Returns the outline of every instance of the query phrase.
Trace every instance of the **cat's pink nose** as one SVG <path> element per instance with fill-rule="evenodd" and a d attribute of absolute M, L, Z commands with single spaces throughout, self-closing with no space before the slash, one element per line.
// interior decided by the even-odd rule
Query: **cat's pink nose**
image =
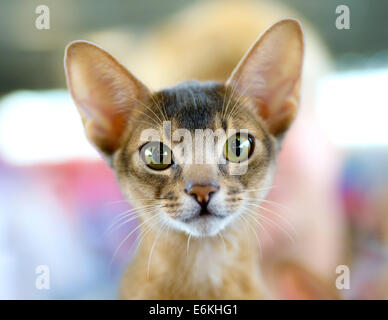
<path fill-rule="evenodd" d="M 193 185 L 189 185 L 189 186 L 185 188 L 185 192 L 190 195 L 202 206 L 206 206 L 210 200 L 210 197 L 219 190 L 219 186 L 215 184 L 205 184 L 203 185 L 197 184 Z"/>

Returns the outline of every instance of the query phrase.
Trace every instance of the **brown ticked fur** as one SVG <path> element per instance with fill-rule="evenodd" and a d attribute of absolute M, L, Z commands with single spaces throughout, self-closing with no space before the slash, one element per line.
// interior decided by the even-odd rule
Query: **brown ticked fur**
<path fill-rule="evenodd" d="M 247 231 L 247 227 L 239 223 L 221 237 L 216 237 L 200 239 L 196 238 L 191 239 L 188 247 L 188 235 L 181 233 L 170 232 L 158 238 L 152 257 L 149 273 L 147 267 L 150 251 L 154 241 L 155 233 L 150 233 L 143 241 L 138 253 L 124 275 L 121 285 L 120 296 L 125 299 L 262 299 L 267 297 L 264 286 L 260 278 L 259 267 L 259 258 L 256 239 L 251 231 Z"/>

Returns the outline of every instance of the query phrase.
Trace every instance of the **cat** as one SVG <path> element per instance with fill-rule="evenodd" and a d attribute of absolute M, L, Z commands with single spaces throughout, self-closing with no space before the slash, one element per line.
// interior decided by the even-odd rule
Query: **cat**
<path fill-rule="evenodd" d="M 277 1 L 255 0 L 209 0 L 193 2 L 178 10 L 174 10 L 164 18 L 154 20 L 152 25 L 142 29 L 141 34 L 130 28 L 114 28 L 104 32 L 89 32 L 84 37 L 100 44 L 111 52 L 126 66 L 149 86 L 157 91 L 188 79 L 226 81 L 241 58 L 257 37 L 261 33 L 272 23 L 286 17 L 296 17 L 303 22 L 305 42 L 304 64 L 302 77 L 301 98 L 297 117 L 282 144 L 282 150 L 279 154 L 274 185 L 266 199 L 271 210 L 275 210 L 277 215 L 262 209 L 262 214 L 275 222 L 261 221 L 266 231 L 259 233 L 262 250 L 261 265 L 266 282 L 273 283 L 272 277 L 277 278 L 272 272 L 276 266 L 290 260 L 312 271 L 334 286 L 337 266 L 348 263 L 347 230 L 340 199 L 336 192 L 342 164 L 342 153 L 328 140 L 315 111 L 320 81 L 333 70 L 328 49 L 314 26 L 299 12 Z M 293 236 L 292 242 L 283 229 Z M 282 209 L 274 203 L 281 204 Z"/>
<path fill-rule="evenodd" d="M 82 119 L 87 137 L 106 159 L 114 171 L 123 194 L 137 211 L 143 231 L 143 237 L 137 252 L 123 278 L 120 296 L 125 299 L 262 299 L 270 297 L 261 278 L 258 244 L 256 237 L 257 209 L 269 190 L 275 171 L 277 158 L 284 136 L 297 115 L 304 50 L 304 37 L 300 22 L 288 18 L 273 24 L 256 41 L 241 60 L 225 83 L 192 80 L 153 92 L 101 47 L 86 41 L 76 41 L 69 44 L 65 53 L 65 69 L 68 87 Z M 222 130 L 226 138 L 202 149 L 195 148 L 194 154 L 211 155 L 224 160 L 216 163 L 188 163 L 181 150 L 189 148 L 196 129 Z M 172 133 L 183 128 L 192 138 L 173 142 L 165 131 L 165 122 L 170 123 Z M 142 133 L 151 128 L 162 140 L 143 141 Z M 246 173 L 236 175 L 230 173 L 241 164 L 246 164 Z"/>

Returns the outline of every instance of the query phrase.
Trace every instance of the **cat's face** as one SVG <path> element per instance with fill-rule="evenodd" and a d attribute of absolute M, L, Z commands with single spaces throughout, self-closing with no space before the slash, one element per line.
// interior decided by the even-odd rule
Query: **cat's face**
<path fill-rule="evenodd" d="M 137 201 L 139 206 L 155 205 L 162 214 L 160 218 L 167 225 L 197 236 L 215 235 L 242 213 L 252 202 L 252 197 L 262 199 L 269 189 L 274 169 L 277 141 L 266 129 L 259 116 L 249 106 L 247 101 L 242 101 L 222 84 L 212 83 L 189 82 L 154 94 L 147 102 L 147 107 L 140 108 L 141 112 L 136 118 L 126 141 L 114 158 L 113 166 L 116 171 L 122 188 L 129 198 L 138 199 L 151 199 Z M 158 138 L 140 138 L 149 128 L 153 128 Z M 151 209 L 151 213 L 144 213 L 144 217 L 152 217 L 156 211 Z M 240 131 L 246 129 L 245 134 Z"/>
<path fill-rule="evenodd" d="M 256 42 L 225 84 L 190 81 L 158 92 L 152 92 L 103 50 L 87 42 L 74 42 L 67 48 L 66 67 L 69 87 L 82 117 L 88 137 L 108 159 L 115 172 L 124 195 L 138 210 L 138 214 L 147 223 L 182 231 L 194 236 L 213 236 L 254 208 L 266 194 L 272 181 L 280 139 L 293 120 L 296 112 L 303 53 L 303 39 L 300 26 L 295 20 L 283 20 L 273 26 Z"/>

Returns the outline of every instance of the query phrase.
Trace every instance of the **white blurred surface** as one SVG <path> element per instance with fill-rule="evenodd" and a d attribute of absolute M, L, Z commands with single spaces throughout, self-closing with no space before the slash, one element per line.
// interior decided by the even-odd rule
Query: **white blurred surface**
<path fill-rule="evenodd" d="M 10 163 L 22 165 L 46 162 L 55 162 L 78 158 L 97 158 L 98 154 L 87 140 L 83 131 L 81 119 L 69 94 L 66 90 L 50 90 L 48 91 L 18 91 L 8 95 L 0 101 L 0 156 Z"/>
<path fill-rule="evenodd" d="M 318 120 L 324 130 L 332 142 L 339 146 L 349 148 L 357 148 L 379 146 L 388 146 L 388 98 L 387 94 L 388 74 L 388 70 L 381 70 L 377 71 L 365 71 L 342 73 L 334 74 L 322 80 L 319 85 L 317 99 L 317 114 Z"/>

